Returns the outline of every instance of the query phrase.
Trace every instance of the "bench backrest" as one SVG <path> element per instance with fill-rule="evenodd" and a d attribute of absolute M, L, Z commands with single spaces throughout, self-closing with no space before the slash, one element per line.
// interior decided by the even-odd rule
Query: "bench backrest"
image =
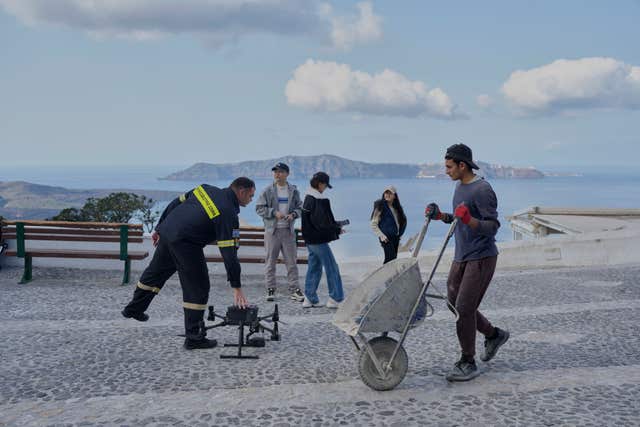
<path fill-rule="evenodd" d="M 247 246 L 264 247 L 264 227 L 246 226 L 241 226 L 239 230 L 240 230 L 240 247 Z M 295 229 L 296 239 L 296 243 L 297 247 L 304 247 L 306 246 L 300 229 Z"/>
<path fill-rule="evenodd" d="M 3 239 L 16 239 L 17 257 L 24 257 L 26 252 L 25 240 L 85 242 L 108 242 L 119 243 L 120 249 L 120 259 L 126 260 L 128 256 L 128 243 L 143 243 L 143 231 L 142 224 L 131 224 L 87 222 L 47 221 L 4 221 L 1 226 Z"/>

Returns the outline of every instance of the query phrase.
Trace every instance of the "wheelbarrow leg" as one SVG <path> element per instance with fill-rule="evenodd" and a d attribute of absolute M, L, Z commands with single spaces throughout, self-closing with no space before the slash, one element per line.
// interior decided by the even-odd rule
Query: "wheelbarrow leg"
<path fill-rule="evenodd" d="M 369 345 L 365 336 L 359 333 L 358 335 L 364 343 L 364 347 L 375 367 L 378 372 L 383 378 L 386 377 L 386 372 L 375 353 L 372 349 L 370 345 Z"/>
<path fill-rule="evenodd" d="M 361 351 L 361 349 L 357 342 L 357 340 L 352 336 L 350 336 L 350 338 L 352 341 L 357 350 L 357 351 Z"/>

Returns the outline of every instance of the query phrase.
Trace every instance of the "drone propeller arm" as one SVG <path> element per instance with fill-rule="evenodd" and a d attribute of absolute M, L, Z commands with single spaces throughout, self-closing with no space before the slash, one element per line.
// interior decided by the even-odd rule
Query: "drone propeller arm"
<path fill-rule="evenodd" d="M 205 330 L 208 330 L 213 329 L 219 327 L 223 327 L 229 325 L 226 321 L 227 320 L 223 320 L 222 322 L 212 325 L 208 326 L 205 326 Z"/>

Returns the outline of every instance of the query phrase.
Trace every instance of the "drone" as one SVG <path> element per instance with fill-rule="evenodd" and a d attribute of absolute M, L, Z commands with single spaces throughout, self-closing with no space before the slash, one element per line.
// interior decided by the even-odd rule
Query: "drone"
<path fill-rule="evenodd" d="M 215 313 L 213 305 L 208 306 L 208 315 L 207 320 L 215 322 L 217 318 L 222 320 L 218 323 L 205 327 L 206 330 L 227 326 L 238 326 L 238 343 L 225 343 L 223 347 L 238 347 L 237 354 L 231 355 L 227 354 L 219 355 L 223 359 L 258 359 L 258 355 L 243 355 L 241 350 L 245 347 L 265 347 L 266 342 L 264 337 L 260 336 L 253 337 L 254 334 L 259 333 L 270 332 L 270 341 L 280 341 L 280 335 L 278 327 L 279 317 L 278 305 L 276 303 L 273 313 L 265 316 L 258 316 L 258 306 L 252 305 L 242 308 L 235 306 L 229 306 L 224 316 Z M 272 328 L 266 327 L 263 322 L 270 322 L 274 324 Z M 245 327 L 249 327 L 249 333 L 245 336 Z"/>

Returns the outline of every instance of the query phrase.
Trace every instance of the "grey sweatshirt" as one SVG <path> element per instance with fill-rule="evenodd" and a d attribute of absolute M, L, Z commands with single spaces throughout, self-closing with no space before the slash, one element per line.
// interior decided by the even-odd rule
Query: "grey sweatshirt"
<path fill-rule="evenodd" d="M 454 260 L 460 262 L 479 259 L 498 255 L 498 250 L 495 243 L 495 236 L 500 225 L 497 210 L 497 198 L 490 184 L 482 178 L 479 177 L 470 183 L 466 184 L 458 182 L 453 197 L 453 210 L 462 202 L 469 208 L 471 216 L 479 220 L 479 227 L 474 230 L 470 227 L 460 222 L 455 231 L 455 253 Z"/>
<path fill-rule="evenodd" d="M 278 209 L 278 197 L 276 185 L 275 183 L 265 188 L 259 197 L 256 203 L 256 212 L 263 220 L 266 232 L 274 233 L 276 228 L 277 221 L 275 214 Z M 291 184 L 287 183 L 288 187 L 289 213 L 293 214 L 294 220 L 290 222 L 290 228 L 293 233 L 295 220 L 301 216 L 301 208 L 302 204 L 299 192 L 296 186 Z"/>

